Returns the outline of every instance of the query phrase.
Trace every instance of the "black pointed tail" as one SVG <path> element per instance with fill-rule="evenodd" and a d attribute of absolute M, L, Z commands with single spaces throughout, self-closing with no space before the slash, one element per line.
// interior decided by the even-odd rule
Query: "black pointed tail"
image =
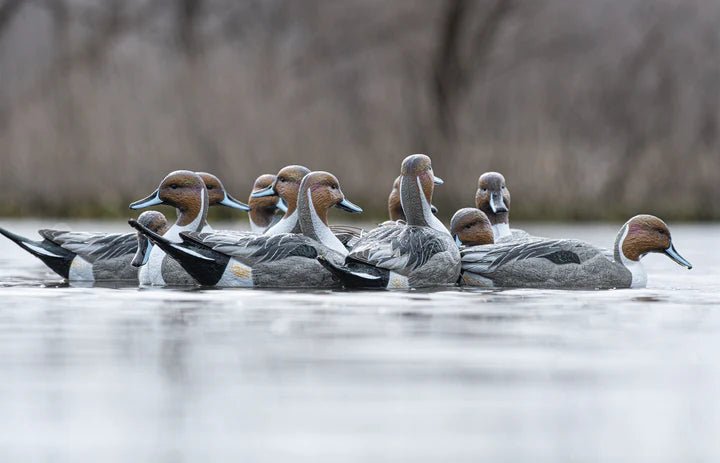
<path fill-rule="evenodd" d="M 172 242 L 145 227 L 134 219 L 130 219 L 128 223 L 180 264 L 185 271 L 201 285 L 212 286 L 217 284 L 222 276 L 229 261 L 229 257 L 208 247 L 187 239 L 181 235 L 183 241 L 179 243 Z"/>
<path fill-rule="evenodd" d="M 345 288 L 352 289 L 364 288 L 367 289 L 383 289 L 387 288 L 389 279 L 389 271 L 366 264 L 350 260 L 341 266 L 333 263 L 322 256 L 318 256 L 317 260 L 341 282 Z"/>
<path fill-rule="evenodd" d="M 52 270 L 63 278 L 68 279 L 71 265 L 73 260 L 76 256 L 76 254 L 47 239 L 40 241 L 34 241 L 11 232 L 0 227 L 0 233 L 15 243 L 20 247 L 39 259 Z"/>

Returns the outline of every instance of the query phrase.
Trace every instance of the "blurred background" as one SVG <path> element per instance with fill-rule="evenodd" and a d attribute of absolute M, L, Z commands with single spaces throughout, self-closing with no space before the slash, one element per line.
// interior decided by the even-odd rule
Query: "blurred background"
<path fill-rule="evenodd" d="M 720 219 L 720 28 L 720 2 L 713 0 L 301 0 L 0 0 L 0 216 L 128 217 L 127 203 L 151 192 L 167 172 L 180 168 L 216 172 L 235 196 L 246 198 L 255 177 L 294 162 L 337 174 L 348 197 L 366 208 L 365 219 L 385 217 L 385 200 L 404 156 L 421 151 L 432 156 L 436 173 L 447 181 L 434 197 L 444 219 L 459 207 L 472 205 L 478 175 L 491 169 L 504 173 L 513 196 L 512 213 L 514 219 L 589 220 L 622 220 L 638 212 L 654 213 L 672 221 Z"/>

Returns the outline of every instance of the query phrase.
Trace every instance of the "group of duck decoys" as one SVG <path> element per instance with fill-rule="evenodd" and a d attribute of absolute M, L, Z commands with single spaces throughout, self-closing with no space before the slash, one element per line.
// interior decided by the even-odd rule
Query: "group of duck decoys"
<path fill-rule="evenodd" d="M 163 214 L 149 210 L 128 222 L 137 232 L 118 234 L 40 230 L 43 241 L 34 241 L 0 228 L 0 232 L 43 262 L 61 277 L 73 281 L 123 280 L 148 285 L 202 285 L 222 287 L 353 288 L 409 288 L 457 285 L 488 287 L 579 288 L 623 288 L 644 286 L 647 278 L 640 261 L 646 253 L 663 253 L 677 263 L 690 269 L 692 265 L 675 250 L 667 224 L 652 215 L 636 215 L 622 226 L 610 251 L 577 240 L 540 238 L 509 227 L 510 193 L 503 176 L 493 171 L 480 175 L 475 196 L 475 208 L 462 208 L 453 215 L 449 229 L 436 217 L 432 199 L 435 186 L 444 182 L 433 173 L 430 157 L 418 153 L 405 158 L 388 199 L 389 220 L 372 229 L 328 225 L 328 212 L 333 206 L 354 214 L 363 210 L 345 197 L 334 174 L 291 164 L 274 175 L 264 174 L 255 181 L 248 205 L 231 197 L 215 175 L 182 170 L 169 173 L 151 195 L 129 205 L 134 210 L 164 204 L 177 208 L 176 222 L 170 225 Z M 249 212 L 250 231 L 212 230 L 206 219 L 209 206 L 220 205 Z"/>

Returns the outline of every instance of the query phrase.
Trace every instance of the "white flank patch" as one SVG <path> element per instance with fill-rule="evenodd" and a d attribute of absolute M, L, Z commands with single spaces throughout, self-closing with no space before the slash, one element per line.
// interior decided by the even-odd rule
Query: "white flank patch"
<path fill-rule="evenodd" d="M 417 184 L 422 205 L 423 215 L 426 222 L 432 228 L 438 231 L 443 232 L 449 235 L 451 234 L 444 225 L 432 212 L 431 205 L 425 196 L 419 177 L 416 177 Z M 402 194 L 402 181 L 401 183 L 401 196 Z"/>
<path fill-rule="evenodd" d="M 253 287 L 252 268 L 236 260 L 231 258 L 222 276 L 215 286 L 219 287 Z"/>
<path fill-rule="evenodd" d="M 319 217 L 314 206 L 310 190 L 308 189 L 307 193 L 309 204 L 313 227 L 316 235 L 321 243 L 329 248 L 334 250 L 344 256 L 348 254 L 348 251 L 327 225 L 325 225 Z"/>
<path fill-rule="evenodd" d="M 94 276 L 93 271 L 92 264 L 88 262 L 79 256 L 76 256 L 73 260 L 70 266 L 68 279 L 72 281 L 94 281 Z"/>

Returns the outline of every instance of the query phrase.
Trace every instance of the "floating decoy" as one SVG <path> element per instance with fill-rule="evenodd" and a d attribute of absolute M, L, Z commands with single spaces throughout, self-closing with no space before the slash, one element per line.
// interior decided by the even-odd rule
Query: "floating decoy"
<path fill-rule="evenodd" d="M 624 224 L 617 235 L 612 253 L 579 240 L 534 238 L 526 241 L 463 247 L 461 251 L 463 272 L 461 282 L 466 285 L 488 287 L 518 287 L 572 289 L 644 288 L 648 277 L 639 259 L 649 253 L 663 253 L 675 262 L 689 269 L 693 266 L 675 250 L 668 227 L 661 219 L 651 215 L 637 215 Z M 456 235 L 464 244 L 481 243 L 487 238 L 462 234 L 455 230 Z M 487 234 L 487 227 L 475 227 L 472 232 Z"/>
<path fill-rule="evenodd" d="M 457 247 L 445 226 L 436 218 L 431 209 L 432 197 L 435 184 L 442 184 L 442 180 L 434 176 L 430 158 L 420 153 L 405 158 L 401 167 L 400 191 L 402 208 L 406 217 L 407 225 L 396 224 L 379 227 L 362 236 L 352 249 L 341 266 L 320 255 L 319 260 L 348 288 L 411 288 L 455 284 L 460 273 L 460 255 Z"/>
<path fill-rule="evenodd" d="M 335 176 L 326 172 L 312 172 L 304 177 L 301 183 L 297 203 L 297 215 L 302 234 L 290 233 L 255 235 L 239 235 L 220 232 L 210 233 L 181 233 L 182 243 L 174 243 L 131 220 L 130 224 L 148 237 L 158 246 L 179 262 L 200 284 L 224 287 L 292 287 L 325 288 L 338 286 L 338 281 L 316 261 L 318 256 L 340 263 L 347 254 L 346 248 L 329 228 L 327 220 L 328 210 L 334 206 L 353 213 L 363 212 L 360 208 L 346 199 Z"/>
<path fill-rule="evenodd" d="M 61 277 L 70 281 L 115 281 L 138 282 L 138 269 L 130 265 L 137 250 L 138 241 L 135 233 L 76 232 L 64 230 L 44 229 L 37 231 L 44 240 L 36 241 L 20 236 L 0 228 L 0 232 L 24 249 L 38 258 Z M 210 205 L 220 205 L 242 210 L 249 209 L 246 205 L 228 195 L 218 178 L 210 174 L 202 173 L 203 179 L 211 188 Z"/>

